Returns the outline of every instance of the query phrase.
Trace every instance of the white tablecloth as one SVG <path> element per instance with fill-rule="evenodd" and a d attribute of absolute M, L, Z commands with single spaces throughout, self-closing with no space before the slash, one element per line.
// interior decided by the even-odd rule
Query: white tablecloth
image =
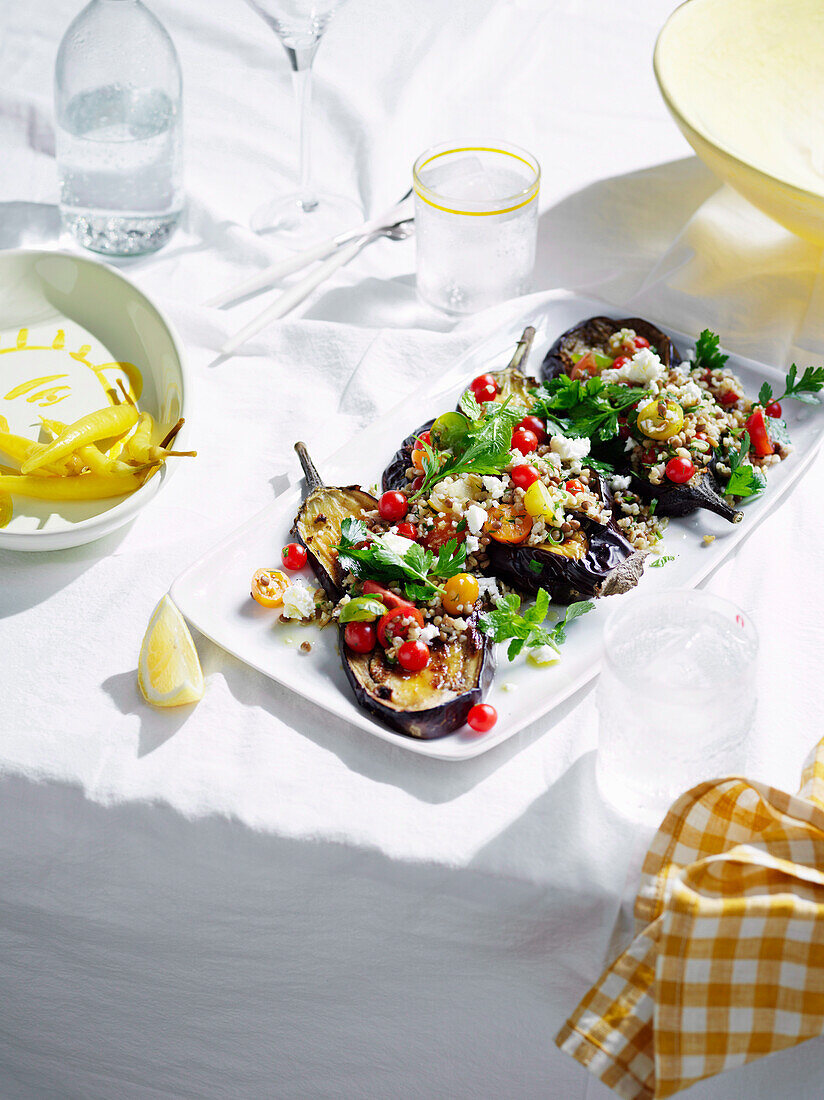
<path fill-rule="evenodd" d="M 128 529 L 88 547 L 48 555 L 0 554 L 0 1097 L 14 1098 L 502 1097 L 601 1098 L 612 1095 L 553 1047 L 555 1032 L 626 932 L 635 873 L 647 837 L 602 806 L 593 783 L 596 714 L 588 691 L 487 756 L 454 767 L 415 757 L 344 725 L 197 638 L 208 688 L 198 707 L 165 714 L 145 707 L 135 686 L 136 657 L 149 612 L 179 571 L 297 477 L 291 442 L 302 436 L 321 458 L 437 372 L 479 336 L 540 299 L 533 296 L 453 326 L 415 301 L 413 244 L 379 243 L 317 292 L 300 313 L 262 333 L 235 358 L 215 365 L 217 349 L 261 301 L 225 313 L 200 306 L 206 297 L 282 254 L 277 243 L 247 230 L 250 211 L 294 180 L 295 132 L 286 59 L 266 26 L 239 0 L 156 0 L 153 6 L 176 40 L 184 72 L 189 209 L 184 227 L 162 253 L 121 266 L 171 314 L 187 346 L 196 382 L 190 426 L 199 454 Z M 651 75 L 651 46 L 672 0 L 415 0 L 350 0 L 318 54 L 316 153 L 319 180 L 379 210 L 407 189 L 411 160 L 425 146 L 451 138 L 501 136 L 533 150 L 543 165 L 537 295 L 562 287 L 582 288 L 692 330 L 716 324 L 730 347 L 757 358 L 819 360 L 824 348 L 818 251 L 790 237 L 726 192 L 692 156 L 665 112 Z M 762 643 L 761 693 L 751 772 L 791 788 L 820 727 L 822 462 L 709 584 L 753 615 Z M 57 244 L 51 89 L 56 44 L 77 7 L 73 0 L 29 0 L 0 10 L 0 247 Z M 694 1089 L 695 1100 L 820 1096 L 824 1045 L 811 1043 Z"/>

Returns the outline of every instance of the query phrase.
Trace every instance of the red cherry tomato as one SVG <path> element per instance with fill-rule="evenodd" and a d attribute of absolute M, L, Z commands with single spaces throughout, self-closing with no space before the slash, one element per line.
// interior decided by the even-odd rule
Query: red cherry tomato
<path fill-rule="evenodd" d="M 680 457 L 674 457 L 668 461 L 665 467 L 665 475 L 671 481 L 677 484 L 683 484 L 689 481 L 695 473 L 695 467 L 691 460 Z"/>
<path fill-rule="evenodd" d="M 534 433 L 540 442 L 544 442 L 547 437 L 545 421 L 536 416 L 525 416 L 516 426 L 516 428 L 524 428 Z"/>
<path fill-rule="evenodd" d="M 530 465 L 523 464 L 511 467 L 510 472 L 511 477 L 516 486 L 525 490 L 535 483 L 539 478 L 539 474 L 535 467 Z"/>
<path fill-rule="evenodd" d="M 737 394 L 732 391 L 725 391 L 720 397 L 720 403 L 725 407 L 729 407 L 735 404 L 739 399 Z"/>
<path fill-rule="evenodd" d="M 427 644 L 420 640 L 403 642 L 398 652 L 398 661 L 402 668 L 411 672 L 417 672 L 423 670 L 430 662 L 430 650 Z"/>
<path fill-rule="evenodd" d="M 441 546 L 454 539 L 459 544 L 464 543 L 466 536 L 466 529 L 459 531 L 453 522 L 442 516 L 437 519 L 432 527 L 422 536 L 421 541 L 424 546 L 437 554 Z"/>
<path fill-rule="evenodd" d="M 630 432 L 629 428 L 627 424 L 621 424 L 619 427 L 619 437 L 622 441 L 626 441 L 630 437 Z"/>
<path fill-rule="evenodd" d="M 634 344 L 637 349 L 646 348 L 650 348 L 650 343 L 647 339 L 642 336 L 636 336 L 634 340 Z"/>
<path fill-rule="evenodd" d="M 346 624 L 344 634 L 345 642 L 348 647 L 358 653 L 367 653 L 374 649 L 376 642 L 376 631 L 374 623 L 353 621 Z"/>
<path fill-rule="evenodd" d="M 470 710 L 467 717 L 467 722 L 469 726 L 477 732 L 487 732 L 493 728 L 497 721 L 497 712 L 495 708 L 488 704 L 476 704 Z"/>
<path fill-rule="evenodd" d="M 410 487 L 412 492 L 417 492 L 422 487 L 424 480 L 423 475 L 417 475 L 413 480 Z"/>
<path fill-rule="evenodd" d="M 577 479 L 571 479 L 565 483 L 565 488 L 567 492 L 577 495 L 585 491 L 585 487 L 582 482 Z"/>
<path fill-rule="evenodd" d="M 417 540 L 418 534 L 418 530 L 416 525 L 410 522 L 402 522 L 397 525 L 397 534 L 412 540 Z"/>
<path fill-rule="evenodd" d="M 382 495 L 379 501 L 378 510 L 382 519 L 393 522 L 404 519 L 408 511 L 408 500 L 405 494 L 399 491 L 389 490 Z"/>
<path fill-rule="evenodd" d="M 404 619 L 408 619 L 415 622 L 419 627 L 423 628 L 424 624 L 423 614 L 413 605 L 408 603 L 403 603 L 389 611 L 378 621 L 377 630 L 378 641 L 387 648 L 395 637 L 405 637 L 408 632 L 408 625 L 402 625 Z"/>
<path fill-rule="evenodd" d="M 424 443 L 431 446 L 431 432 L 427 430 L 417 437 L 418 443 Z"/>
<path fill-rule="evenodd" d="M 764 412 L 760 409 L 756 409 L 745 422 L 745 429 L 750 435 L 750 449 L 760 458 L 774 453 L 774 448 L 768 434 L 765 421 Z"/>
<path fill-rule="evenodd" d="M 772 418 L 780 418 L 782 415 L 782 409 L 781 404 L 777 401 L 772 401 L 767 404 L 764 410 L 766 415 Z"/>
<path fill-rule="evenodd" d="M 610 369 L 614 369 L 616 370 L 621 368 L 628 364 L 630 360 L 627 356 L 619 356 L 614 360 Z"/>
<path fill-rule="evenodd" d="M 538 445 L 538 439 L 535 433 L 528 429 L 520 427 L 513 432 L 511 448 L 519 451 L 524 455 L 534 452 Z"/>
<path fill-rule="evenodd" d="M 470 385 L 471 390 L 477 395 L 476 391 L 480 389 L 485 389 L 488 387 L 492 387 L 497 395 L 498 388 L 494 377 L 489 373 L 485 373 L 473 379 Z"/>
<path fill-rule="evenodd" d="M 498 393 L 498 388 L 494 385 L 487 386 L 479 387 L 473 391 L 474 395 L 479 404 L 494 401 Z"/>
<path fill-rule="evenodd" d="M 290 570 L 298 570 L 304 568 L 307 562 L 307 550 L 303 545 L 296 543 L 290 543 L 282 548 L 282 560 L 285 567 Z"/>
<path fill-rule="evenodd" d="M 383 603 L 388 610 L 407 605 L 408 601 L 376 582 L 371 580 L 366 580 L 363 585 L 363 594 L 376 596 L 379 601 Z"/>

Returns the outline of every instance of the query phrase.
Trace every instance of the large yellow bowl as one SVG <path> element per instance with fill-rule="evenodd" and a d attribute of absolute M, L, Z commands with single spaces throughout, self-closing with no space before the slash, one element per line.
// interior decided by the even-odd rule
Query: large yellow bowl
<path fill-rule="evenodd" d="M 803 238 L 824 246 L 824 0 L 689 0 L 673 13 L 659 35 L 654 54 L 654 71 L 665 102 L 687 140 L 711 170 L 772 218 Z"/>

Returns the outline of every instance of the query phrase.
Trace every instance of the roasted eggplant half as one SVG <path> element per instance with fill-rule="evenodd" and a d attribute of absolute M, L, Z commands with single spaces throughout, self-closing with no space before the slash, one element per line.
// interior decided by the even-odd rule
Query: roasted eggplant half
<path fill-rule="evenodd" d="M 432 643 L 430 661 L 425 669 L 413 673 L 389 662 L 380 646 L 365 654 L 356 653 L 346 645 L 344 627 L 340 626 L 340 650 L 342 665 L 358 704 L 396 731 L 421 739 L 432 739 L 450 734 L 463 725 L 472 706 L 481 701 L 491 685 L 495 670 L 494 644 L 478 629 L 479 601 L 462 636 L 448 642 L 440 640 Z M 320 583 L 334 600 L 343 595 L 342 576 L 335 548 L 341 541 L 341 523 L 349 516 L 360 519 L 377 507 L 377 500 L 357 487 L 335 488 L 324 485 L 303 443 L 297 443 L 295 447 L 306 477 L 308 493 L 295 521 L 294 532 L 307 549 L 309 561 Z"/>
<path fill-rule="evenodd" d="M 502 370 L 489 372 L 495 380 L 499 391 L 496 400 L 500 402 L 511 396 L 516 398 L 529 408 L 532 404 L 534 392 L 538 385 L 537 380 L 524 374 L 522 369 L 525 365 L 535 337 L 535 327 L 527 326 L 519 340 L 510 363 Z M 436 420 L 430 419 L 405 438 L 383 473 L 382 478 L 382 491 L 393 490 L 408 491 L 410 483 L 406 476 L 406 471 L 412 467 L 412 451 L 416 441 L 422 433 L 432 428 Z"/>
<path fill-rule="evenodd" d="M 363 518 L 364 513 L 378 509 L 378 501 L 358 486 L 338 487 L 324 487 L 303 443 L 297 443 L 295 447 L 305 474 L 309 491 L 298 512 L 293 527 L 293 534 L 306 548 L 309 561 L 319 582 L 329 597 L 338 601 L 343 595 L 342 572 L 337 560 L 336 546 L 340 541 L 341 524 L 346 517 Z"/>
<path fill-rule="evenodd" d="M 432 645 L 429 665 L 420 672 L 407 672 L 386 660 L 384 651 L 379 647 L 366 654 L 355 653 L 346 646 L 342 627 L 340 633 L 340 646 L 344 670 L 359 704 L 392 728 L 406 735 L 421 739 L 433 739 L 447 735 L 464 725 L 470 709 L 483 699 L 491 684 L 495 673 L 495 646 L 477 627 L 477 608 L 468 622 L 465 637 L 457 641 Z"/>
<path fill-rule="evenodd" d="M 623 593 L 636 586 L 643 572 L 646 552 L 634 550 L 613 519 L 602 525 L 592 518 L 580 517 L 581 527 L 560 543 L 547 542 L 539 546 L 503 543 L 492 539 L 487 548 L 490 574 L 503 578 L 524 594 L 536 594 L 539 588 L 545 588 L 554 602 L 564 604 L 583 599 Z M 596 471 L 590 469 L 590 485 L 604 504 L 611 505 L 611 494 L 603 479 Z"/>
<path fill-rule="evenodd" d="M 691 481 L 685 484 L 676 484 L 666 479 L 660 485 L 653 485 L 646 479 L 633 474 L 631 487 L 641 499 L 647 502 L 657 498 L 656 515 L 679 517 L 688 515 L 700 509 L 708 510 L 733 523 L 742 522 L 743 512 L 729 505 L 724 498 L 722 487 L 716 475 L 716 459 L 714 458 L 707 466 L 695 474 Z"/>
<path fill-rule="evenodd" d="M 634 330 L 636 334 L 648 340 L 651 347 L 658 355 L 665 367 L 669 367 L 671 363 L 680 361 L 680 355 L 670 337 L 652 323 L 638 317 L 614 319 L 603 316 L 596 316 L 580 322 L 561 335 L 550 348 L 545 357 L 541 369 L 541 378 L 548 379 L 556 377 L 562 373 L 570 374 L 581 353 L 590 350 L 605 353 L 610 337 L 624 328 Z"/>
<path fill-rule="evenodd" d="M 493 377 L 498 388 L 498 396 L 494 399 L 500 403 L 510 397 L 520 400 L 528 409 L 533 405 L 534 393 L 538 386 L 538 380 L 523 373 L 535 338 L 535 327 L 527 326 L 519 340 L 512 358 L 506 368 L 488 372 Z"/>

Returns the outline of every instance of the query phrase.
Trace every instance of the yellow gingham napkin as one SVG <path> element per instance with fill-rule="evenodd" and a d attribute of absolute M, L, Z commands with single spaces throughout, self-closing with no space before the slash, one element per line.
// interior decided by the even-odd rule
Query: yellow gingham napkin
<path fill-rule="evenodd" d="M 636 936 L 630 947 L 607 969 L 558 1034 L 555 1042 L 626 1100 L 651 1100 L 670 1096 L 696 1082 L 821 1034 L 824 1029 L 824 738 L 803 771 L 801 792 L 794 796 L 760 783 L 734 778 L 703 783 L 680 797 L 671 807 L 646 856 L 635 906 Z"/>

